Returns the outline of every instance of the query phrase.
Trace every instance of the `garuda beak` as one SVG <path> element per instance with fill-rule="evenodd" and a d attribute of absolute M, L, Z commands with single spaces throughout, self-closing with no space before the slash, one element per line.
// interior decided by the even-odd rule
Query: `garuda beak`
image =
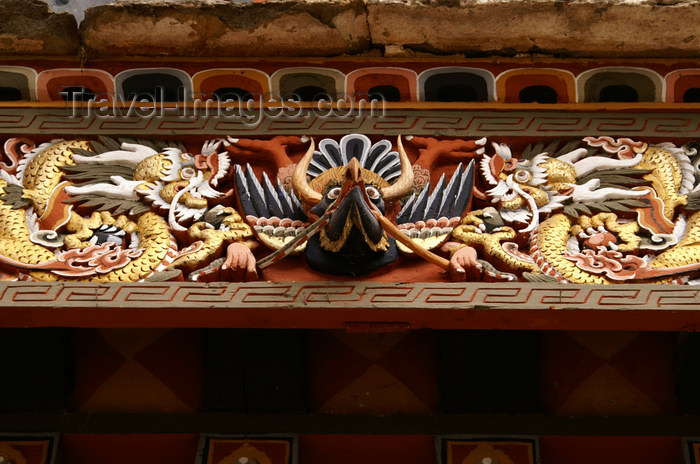
<path fill-rule="evenodd" d="M 337 242 L 346 239 L 352 227 L 356 228 L 362 233 L 370 248 L 375 249 L 386 236 L 381 225 L 372 213 L 371 208 L 365 199 L 364 189 L 359 186 L 356 186 L 351 189 L 332 214 L 330 221 L 326 230 L 326 236 L 330 242 Z"/>
<path fill-rule="evenodd" d="M 369 248 L 373 251 L 385 251 L 389 246 L 389 242 L 382 226 L 373 213 L 371 201 L 367 195 L 364 181 L 361 176 L 361 169 L 357 159 L 353 158 L 348 164 L 345 173 L 345 180 L 337 200 L 328 208 L 332 210 L 331 217 L 327 226 L 321 236 L 321 243 L 324 248 L 330 251 L 339 251 L 345 244 L 353 228 L 357 229 L 362 235 Z"/>

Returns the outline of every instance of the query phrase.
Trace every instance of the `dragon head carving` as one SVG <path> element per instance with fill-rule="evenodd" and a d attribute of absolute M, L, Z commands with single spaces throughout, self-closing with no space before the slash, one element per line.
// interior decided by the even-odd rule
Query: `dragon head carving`
<path fill-rule="evenodd" d="M 549 213 L 562 208 L 568 203 L 582 203 L 615 200 L 635 199 L 645 195 L 644 191 L 633 190 L 625 186 L 603 187 L 599 178 L 592 177 L 588 174 L 638 166 L 642 159 L 641 154 L 622 160 L 604 156 L 587 156 L 588 150 L 582 147 L 574 148 L 570 143 L 559 150 L 552 146 L 552 152 L 535 150 L 530 152 L 529 157 L 517 158 L 512 155 L 511 150 L 507 145 L 493 143 L 494 154 L 485 154 L 480 163 L 480 169 L 485 190 L 482 196 L 495 205 L 504 221 L 508 223 L 517 223 L 526 225 L 520 232 L 530 232 L 536 229 L 539 223 L 541 214 Z"/>
<path fill-rule="evenodd" d="M 215 149 L 201 154 L 193 155 L 185 151 L 183 147 L 168 146 L 158 149 L 141 144 L 122 142 L 119 150 L 109 150 L 98 154 L 80 153 L 72 156 L 80 171 L 92 170 L 98 181 L 85 185 L 75 185 L 67 187 L 66 191 L 79 200 L 83 196 L 95 195 L 113 199 L 136 202 L 144 201 L 168 212 L 168 221 L 171 228 L 178 231 L 187 230 L 183 223 L 191 219 L 198 220 L 215 202 L 226 195 L 217 189 L 220 180 L 227 175 L 231 165 L 228 153 L 218 153 Z M 108 172 L 109 176 L 99 175 L 99 171 Z"/>

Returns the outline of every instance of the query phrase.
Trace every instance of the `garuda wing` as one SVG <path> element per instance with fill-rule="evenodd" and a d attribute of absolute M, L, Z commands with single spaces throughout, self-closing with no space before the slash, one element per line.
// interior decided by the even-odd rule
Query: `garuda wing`
<path fill-rule="evenodd" d="M 275 186 L 265 172 L 263 173 L 262 181 L 258 181 L 250 165 L 246 164 L 245 172 L 240 165 L 235 165 L 235 179 L 237 195 L 246 221 L 254 230 L 259 240 L 267 246 L 273 249 L 279 249 L 298 235 L 303 233 L 308 225 L 308 219 L 304 211 L 303 206 L 292 190 L 287 192 L 278 179 Z M 305 248 L 305 241 L 294 250 L 298 253 Z"/>
<path fill-rule="evenodd" d="M 399 229 L 415 243 L 426 249 L 431 250 L 443 244 L 449 237 L 454 229 L 459 223 L 470 201 L 474 179 L 474 160 L 465 168 L 461 162 L 447 184 L 444 173 L 431 193 L 430 182 L 418 195 L 413 194 L 404 205 L 397 217 L 396 222 Z M 411 251 L 401 243 L 397 243 L 402 252 L 411 253 Z"/>

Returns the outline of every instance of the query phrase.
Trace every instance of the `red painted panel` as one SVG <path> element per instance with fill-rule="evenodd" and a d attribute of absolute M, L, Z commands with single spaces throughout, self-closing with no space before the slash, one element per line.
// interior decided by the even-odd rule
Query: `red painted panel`
<path fill-rule="evenodd" d="M 300 449 L 299 464 L 436 464 L 436 457 L 434 439 L 433 435 L 379 435 L 301 435 L 300 440 Z"/>
<path fill-rule="evenodd" d="M 307 371 L 309 378 L 309 403 L 312 411 L 340 414 L 425 414 L 436 409 L 438 400 L 436 343 L 434 334 L 419 331 L 409 333 L 387 334 L 348 334 L 340 332 L 314 333 L 308 337 Z"/>
<path fill-rule="evenodd" d="M 61 437 L 62 446 L 65 456 L 65 462 L 72 464 L 191 464 L 195 462 L 198 439 L 198 434 L 149 434 L 127 435 L 67 434 Z"/>
<path fill-rule="evenodd" d="M 680 460 L 680 439 L 676 437 L 575 437 L 568 436 L 541 436 L 540 445 L 541 463 L 546 464 L 614 464 L 677 464 Z"/>
<path fill-rule="evenodd" d="M 76 373 L 74 402 L 77 410 L 85 412 L 190 412 L 200 408 L 203 400 L 203 332 L 199 330 L 181 329 L 177 330 L 156 329 L 152 330 L 81 330 L 76 332 Z"/>
<path fill-rule="evenodd" d="M 543 334 L 542 359 L 542 397 L 546 412 L 567 415 L 649 415 L 674 413 L 676 409 L 675 398 L 675 375 L 673 367 L 676 336 L 672 334 L 640 334 L 632 332 L 562 332 Z"/>

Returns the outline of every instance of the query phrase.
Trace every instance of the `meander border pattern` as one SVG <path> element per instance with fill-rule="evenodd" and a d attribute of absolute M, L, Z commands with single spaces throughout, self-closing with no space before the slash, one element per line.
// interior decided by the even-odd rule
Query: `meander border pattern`
<path fill-rule="evenodd" d="M 277 118 L 264 114 L 258 119 L 245 123 L 239 117 L 185 117 L 167 113 L 147 118 L 136 116 L 105 118 L 92 114 L 88 116 L 68 117 L 65 109 L 0 108 L 0 134 L 9 136 L 46 134 L 117 135 L 127 134 L 156 136 L 227 135 L 245 136 L 260 135 L 295 135 L 338 134 L 352 132 L 389 135 L 403 134 L 477 137 L 488 136 L 532 136 L 545 137 L 623 134 L 629 137 L 697 137 L 700 133 L 700 112 L 646 112 L 642 113 L 561 111 L 409 110 L 387 110 L 383 116 L 368 114 L 329 118 L 306 110 L 297 118 Z"/>
<path fill-rule="evenodd" d="M 0 306 L 7 308 L 31 308 L 48 307 L 59 310 L 77 307 L 81 308 L 180 309 L 258 309 L 326 309 L 332 312 L 334 307 L 346 309 L 401 309 L 444 310 L 466 311 L 477 310 L 631 310 L 651 309 L 675 311 L 696 310 L 700 308 L 700 288 L 655 284 L 633 286 L 627 285 L 582 285 L 547 283 L 483 283 L 477 282 L 459 283 L 421 282 L 417 283 L 351 282 L 281 282 L 215 283 L 205 284 L 172 282 L 160 283 L 121 283 L 97 284 L 64 282 L 56 283 L 0 282 Z"/>

